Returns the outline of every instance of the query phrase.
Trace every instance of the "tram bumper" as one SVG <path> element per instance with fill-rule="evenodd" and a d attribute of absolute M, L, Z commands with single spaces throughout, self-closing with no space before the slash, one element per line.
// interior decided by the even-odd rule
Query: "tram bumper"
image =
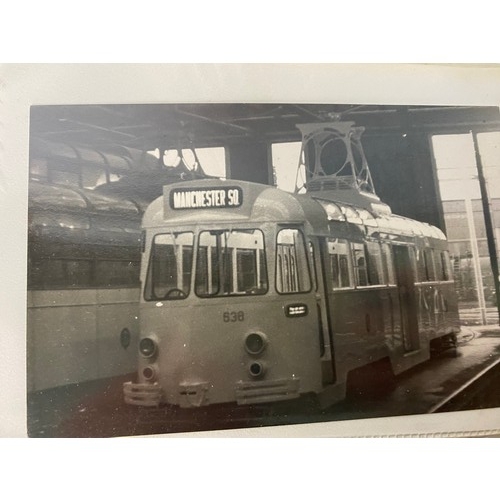
<path fill-rule="evenodd" d="M 239 382 L 236 386 L 236 400 L 238 405 L 251 404 L 256 404 L 299 398 L 300 378 L 289 378 L 255 382 Z"/>
<path fill-rule="evenodd" d="M 159 406 L 161 401 L 161 386 L 157 383 L 141 383 L 125 382 L 123 385 L 123 391 L 125 403 L 137 406 Z"/>

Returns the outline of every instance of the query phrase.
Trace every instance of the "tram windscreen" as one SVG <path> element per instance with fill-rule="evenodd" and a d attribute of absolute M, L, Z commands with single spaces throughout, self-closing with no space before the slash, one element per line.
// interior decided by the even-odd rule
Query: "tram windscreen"
<path fill-rule="evenodd" d="M 145 300 L 173 300 L 186 298 L 189 294 L 192 268 L 193 242 L 194 237 L 192 232 L 179 232 L 177 233 L 159 234 L 155 236 L 152 244 L 150 261 L 145 290 Z"/>
<path fill-rule="evenodd" d="M 235 229 L 231 230 L 216 230 L 200 232 L 198 245 L 195 284 L 196 294 L 201 297 L 212 297 L 219 296 L 265 294 L 268 289 L 268 282 L 265 261 L 264 238 L 261 230 L 252 230 Z"/>

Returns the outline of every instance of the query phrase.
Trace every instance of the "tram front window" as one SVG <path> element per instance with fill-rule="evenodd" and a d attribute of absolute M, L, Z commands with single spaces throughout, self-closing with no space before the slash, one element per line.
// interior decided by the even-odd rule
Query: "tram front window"
<path fill-rule="evenodd" d="M 236 230 L 222 230 L 202 231 L 199 236 L 195 282 L 196 294 L 201 297 L 209 297 L 235 295 L 266 294 L 268 286 L 265 262 L 264 239 L 261 230 Z"/>
<path fill-rule="evenodd" d="M 145 300 L 168 300 L 183 299 L 188 296 L 190 288 L 193 248 L 193 233 L 189 232 L 176 232 L 178 233 L 159 234 L 155 236 L 152 244 L 150 261 L 145 290 Z"/>

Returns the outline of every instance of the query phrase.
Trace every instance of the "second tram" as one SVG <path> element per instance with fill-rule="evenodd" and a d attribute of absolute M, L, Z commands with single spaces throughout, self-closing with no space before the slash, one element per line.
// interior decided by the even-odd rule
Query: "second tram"
<path fill-rule="evenodd" d="M 28 392 L 36 392 L 63 386 L 130 373 L 136 370 L 136 348 L 138 341 L 140 241 L 140 224 L 142 209 L 131 201 L 103 195 L 87 190 L 32 181 L 30 185 L 28 239 L 27 345 L 27 370 Z"/>

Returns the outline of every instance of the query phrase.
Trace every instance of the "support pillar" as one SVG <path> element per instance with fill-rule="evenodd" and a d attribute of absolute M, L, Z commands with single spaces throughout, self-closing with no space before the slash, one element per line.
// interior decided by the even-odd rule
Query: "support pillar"
<path fill-rule="evenodd" d="M 370 135 L 366 131 L 362 140 L 365 152 L 372 176 L 375 190 L 381 200 L 389 205 L 394 213 L 432 224 L 444 230 L 444 222 L 430 146 L 427 133 L 413 130 L 407 133 L 401 132 L 379 135 Z"/>
<path fill-rule="evenodd" d="M 226 153 L 227 177 L 234 179 L 265 184 L 273 184 L 273 173 L 271 155 L 271 149 L 268 143 L 264 142 L 246 142 L 244 143 L 232 144 L 226 147 Z"/>

